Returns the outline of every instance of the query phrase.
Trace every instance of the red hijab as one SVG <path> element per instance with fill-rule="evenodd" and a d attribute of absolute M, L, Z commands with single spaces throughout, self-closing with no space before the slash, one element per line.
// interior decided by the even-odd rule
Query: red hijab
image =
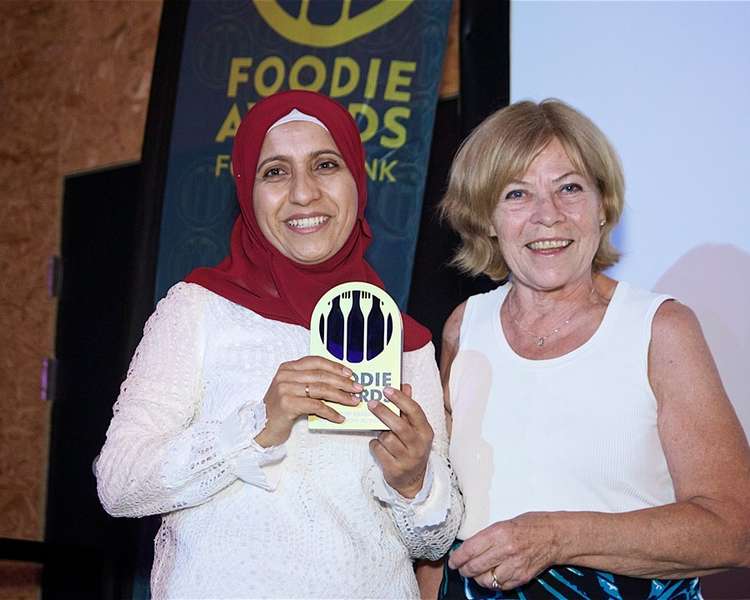
<path fill-rule="evenodd" d="M 267 318 L 308 328 L 313 309 L 323 294 L 336 285 L 350 281 L 365 281 L 384 289 L 383 282 L 363 257 L 373 235 L 364 217 L 367 195 L 367 179 L 364 164 L 364 151 L 357 126 L 346 109 L 324 95 L 307 91 L 287 91 L 270 96 L 257 103 L 242 120 L 233 144 L 232 165 L 241 212 L 232 229 L 229 255 L 216 267 L 194 269 L 184 281 L 198 284 Z M 253 188 L 258 160 L 266 133 L 273 124 L 295 108 L 320 120 L 327 128 L 355 181 L 358 193 L 357 219 L 348 240 L 335 255 L 321 263 L 310 265 L 300 264 L 283 255 L 265 237 L 258 226 L 253 207 Z M 403 315 L 405 351 L 423 347 L 432 338 L 429 330 L 407 315 Z"/>

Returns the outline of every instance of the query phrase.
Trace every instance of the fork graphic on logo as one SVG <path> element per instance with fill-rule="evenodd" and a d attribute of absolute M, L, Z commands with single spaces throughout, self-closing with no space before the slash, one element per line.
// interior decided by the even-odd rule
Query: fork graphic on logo
<path fill-rule="evenodd" d="M 401 382 L 402 328 L 401 314 L 395 302 L 384 290 L 364 282 L 349 282 L 332 288 L 318 302 L 313 312 L 310 327 L 310 353 L 344 364 L 352 370 L 355 378 L 364 388 L 360 396 L 362 401 L 354 407 L 337 404 L 332 404 L 333 409 L 345 416 L 345 423 L 336 424 L 314 416 L 309 417 L 309 429 L 378 430 L 383 430 L 388 428 L 368 410 L 365 403 L 369 400 L 379 400 L 398 414 L 398 409 L 384 397 L 383 389 L 390 386 L 400 390 Z"/>

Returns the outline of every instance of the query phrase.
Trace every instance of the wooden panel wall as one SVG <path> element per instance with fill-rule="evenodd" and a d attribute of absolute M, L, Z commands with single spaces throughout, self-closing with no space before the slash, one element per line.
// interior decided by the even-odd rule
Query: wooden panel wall
<path fill-rule="evenodd" d="M 59 243 L 62 176 L 76 171 L 139 160 L 162 0 L 106 0 L 102 1 L 6 0 L 0 3 L 0 199 L 0 441 L 0 536 L 42 540 L 44 525 L 49 406 L 40 399 L 40 369 L 43 358 L 54 351 L 55 302 L 47 294 L 47 268 L 49 257 L 58 252 Z M 38 569 L 27 565 L 0 563 L 0 598 L 34 598 L 38 593 Z"/>

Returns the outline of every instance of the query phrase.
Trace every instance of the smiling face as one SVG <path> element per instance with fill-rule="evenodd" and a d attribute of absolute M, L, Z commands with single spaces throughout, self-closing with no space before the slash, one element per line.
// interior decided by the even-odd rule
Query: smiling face
<path fill-rule="evenodd" d="M 552 291 L 576 285 L 591 277 L 593 259 L 599 244 L 601 233 L 600 221 L 605 217 L 601 197 L 594 183 L 576 169 L 558 140 L 553 138 L 538 154 L 520 180 L 510 182 L 501 192 L 497 205 L 492 214 L 492 225 L 498 239 L 502 253 L 516 283 L 541 291 Z"/>
<path fill-rule="evenodd" d="M 336 254 L 349 237 L 357 217 L 357 191 L 354 179 L 329 132 L 313 122 L 294 121 L 272 128 L 266 135 L 260 152 L 253 190 L 253 207 L 259 228 L 268 241 L 282 254 L 298 263 L 309 264 L 321 263 Z"/>

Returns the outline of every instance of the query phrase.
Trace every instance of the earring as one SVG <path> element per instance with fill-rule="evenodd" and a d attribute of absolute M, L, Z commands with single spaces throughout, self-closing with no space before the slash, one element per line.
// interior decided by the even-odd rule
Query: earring
<path fill-rule="evenodd" d="M 606 224 L 606 219 L 602 219 L 599 224 L 601 228 L 602 227 Z"/>

